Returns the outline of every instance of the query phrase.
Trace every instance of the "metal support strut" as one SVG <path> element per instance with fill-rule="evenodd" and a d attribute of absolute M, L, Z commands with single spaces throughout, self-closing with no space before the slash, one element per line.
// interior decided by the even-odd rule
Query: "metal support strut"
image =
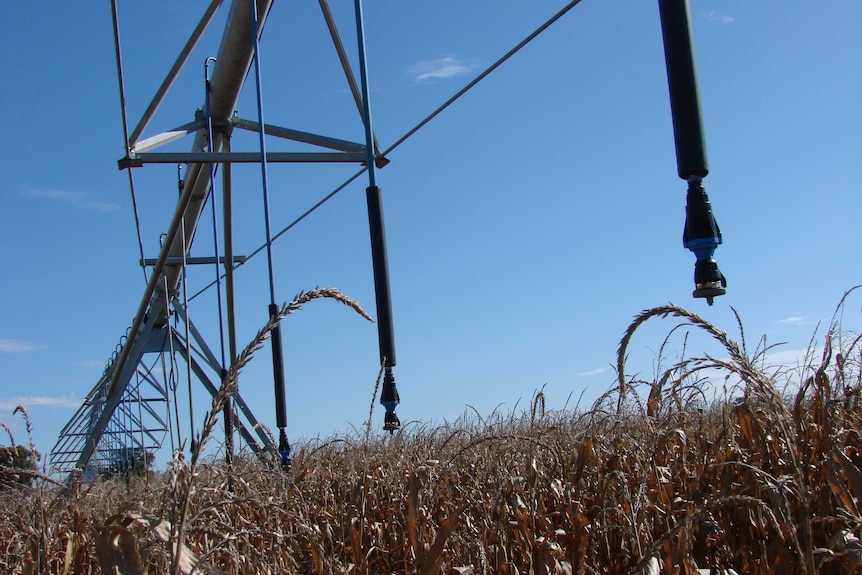
<path fill-rule="evenodd" d="M 262 92 L 258 17 L 257 0 L 252 0 L 250 4 L 252 13 L 253 65 L 255 76 L 259 133 L 260 157 L 263 193 L 270 301 L 268 309 L 271 321 L 278 316 L 279 307 L 276 302 L 274 278 L 274 268 L 272 250 L 272 241 L 265 138 L 265 128 Z M 291 465 L 291 448 L 286 434 L 287 418 L 285 392 L 284 369 L 281 334 L 281 322 L 276 322 L 272 330 L 271 338 L 276 415 L 276 423 L 279 430 L 279 440 L 278 449 L 281 460 L 282 469 L 289 472 Z"/>
<path fill-rule="evenodd" d="M 693 44 L 688 0 L 659 0 L 659 6 L 666 63 L 679 177 L 687 181 L 686 218 L 682 244 L 696 255 L 694 279 L 695 289 L 692 295 L 696 298 L 706 298 L 708 304 L 712 306 L 714 297 L 725 295 L 727 282 L 714 257 L 715 250 L 722 242 L 721 232 L 712 212 L 712 208 L 702 182 L 708 171 Z"/>
<path fill-rule="evenodd" d="M 361 0 L 355 0 L 355 5 L 360 74 L 367 156 L 366 163 L 368 169 L 369 183 L 366 193 L 372 252 L 372 259 L 375 288 L 380 357 L 380 362 L 385 368 L 380 401 L 385 409 L 384 430 L 393 433 L 400 428 L 400 421 L 395 410 L 400 401 L 392 368 L 396 365 L 391 299 L 381 189 L 376 183 L 376 150 L 371 118 L 363 17 Z"/>

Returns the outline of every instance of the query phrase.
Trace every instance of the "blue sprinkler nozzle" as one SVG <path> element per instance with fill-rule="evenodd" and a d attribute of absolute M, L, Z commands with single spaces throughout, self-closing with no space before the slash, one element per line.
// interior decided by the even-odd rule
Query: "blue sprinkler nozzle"
<path fill-rule="evenodd" d="M 715 249 L 722 243 L 721 231 L 713 215 L 709 199 L 700 179 L 695 177 L 689 181 L 686 204 L 686 219 L 683 237 L 683 243 L 686 248 L 693 252 L 697 259 L 695 266 L 694 280 L 696 288 L 693 293 L 694 298 L 706 298 L 708 305 L 713 305 L 713 298 L 726 293 L 726 279 L 719 269 L 714 256 Z"/>
<path fill-rule="evenodd" d="M 400 429 L 401 423 L 395 411 L 395 409 L 400 402 L 400 398 L 397 389 L 394 376 L 392 372 L 391 368 L 386 368 L 384 376 L 380 402 L 386 410 L 384 418 L 384 430 L 393 434 L 396 430 Z"/>
<path fill-rule="evenodd" d="M 279 432 L 279 445 L 278 449 L 281 460 L 281 466 L 283 471 L 290 472 L 291 468 L 291 450 L 284 427 Z"/>

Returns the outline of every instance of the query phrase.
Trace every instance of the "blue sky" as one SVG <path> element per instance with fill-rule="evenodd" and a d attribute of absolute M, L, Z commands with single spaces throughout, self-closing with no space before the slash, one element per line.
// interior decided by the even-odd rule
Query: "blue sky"
<path fill-rule="evenodd" d="M 862 282 L 858 267 L 859 159 L 862 154 L 860 3 L 855 0 L 795 3 L 691 0 L 710 173 L 705 181 L 725 242 L 716 255 L 730 286 L 713 308 L 691 298 L 694 257 L 681 246 L 685 184 L 677 178 L 657 2 L 586 0 L 390 155 L 391 164 L 377 173 L 384 194 L 398 360 L 395 372 L 402 399 L 398 412 L 403 422 L 452 420 L 471 404 L 481 413 L 523 405 L 544 385 L 550 407 L 562 407 L 570 394 L 588 404 L 612 384 L 616 345 L 633 315 L 671 300 L 736 333 L 730 305 L 740 311 L 750 343 L 765 335 L 789 357 L 807 346 L 817 322 L 828 321 L 843 291 Z M 115 167 L 123 149 L 109 3 L 48 2 L 40 8 L 5 1 L 0 8 L 0 65 L 6 84 L 0 95 L 6 125 L 0 140 L 0 266 L 0 417 L 23 442 L 23 425 L 11 410 L 23 403 L 32 417 L 37 447 L 45 453 L 98 377 L 137 309 L 144 289 L 127 176 Z M 365 12 L 374 129 L 384 149 L 564 5 L 561 1 L 424 2 L 366 1 Z M 363 425 L 378 368 L 376 328 L 334 302 L 317 301 L 284 325 L 291 438 L 323 436 Z M 261 44 L 267 122 L 359 142 L 363 131 L 316 3 L 276 3 Z M 274 244 L 278 300 L 319 285 L 338 287 L 375 313 L 364 191 L 367 180 L 362 177 Z M 199 18 L 204 2 L 119 2 L 129 117 L 136 122 Z M 279 230 L 355 172 L 355 165 L 270 166 L 273 228 Z M 176 167 L 148 166 L 135 172 L 146 257 L 156 257 L 176 199 Z M 203 101 L 203 61 L 217 50 L 224 14 L 213 24 L 145 136 L 188 122 Z M 236 253 L 249 253 L 264 242 L 259 168 L 235 169 Z M 238 272 L 239 342 L 247 342 L 267 318 L 265 259 L 261 254 Z M 245 371 L 240 388 L 260 420 L 274 427 L 268 348 Z M 649 373 L 663 335 L 673 324 L 651 326 L 633 343 L 632 370 Z M 213 290 L 192 303 L 191 316 L 217 344 Z M 356 54 L 351 8 L 332 2 L 349 53 Z M 212 231 L 203 223 L 192 255 L 211 255 Z M 242 116 L 255 119 L 253 91 L 247 89 L 238 107 Z M 190 287 L 206 285 L 215 272 L 195 269 Z M 851 301 L 845 319 L 848 330 L 858 324 L 858 302 Z M 255 150 L 254 136 L 235 139 L 234 149 Z M 706 339 L 694 337 L 689 346 L 718 353 Z M 198 388 L 198 421 L 205 408 Z M 188 151 L 185 139 L 171 149 Z"/>

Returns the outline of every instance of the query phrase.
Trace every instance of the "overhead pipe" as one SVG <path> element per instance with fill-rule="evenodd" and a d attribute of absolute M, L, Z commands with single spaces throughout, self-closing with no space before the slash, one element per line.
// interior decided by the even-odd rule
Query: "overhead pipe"
<path fill-rule="evenodd" d="M 133 364 L 139 360 L 144 343 L 138 341 L 140 334 L 150 331 L 167 323 L 168 310 L 167 301 L 177 289 L 181 272 L 179 268 L 164 265 L 169 257 L 180 258 L 191 243 L 200 218 L 210 181 L 208 170 L 202 169 L 202 163 L 189 164 L 181 194 L 163 246 L 151 275 L 127 339 L 113 365 L 104 406 L 76 464 L 77 469 L 85 469 L 104 433 L 108 423 L 125 390 L 133 366 L 129 365 L 130 356 L 134 356 Z M 226 124 L 233 113 L 252 61 L 252 23 L 248 0 L 235 0 L 229 12 L 211 81 L 210 113 L 217 125 Z M 272 4 L 272 0 L 259 0 L 257 15 L 261 29 Z M 207 145 L 207 135 L 198 131 L 192 149 L 199 152 Z M 221 151 L 226 137 L 220 131 L 213 135 L 213 149 Z"/>
<path fill-rule="evenodd" d="M 254 25 L 251 17 L 250 0 L 235 0 L 231 6 L 210 81 L 210 116 L 215 127 L 226 127 L 236 108 L 240 93 L 251 67 L 253 56 Z M 193 199 L 183 213 L 186 237 L 184 242 L 178 237 L 168 245 L 170 256 L 182 256 L 183 244 L 190 246 L 198 224 L 211 181 L 209 169 L 202 169 L 203 163 L 192 163 L 189 167 L 186 177 L 186 186 L 194 187 Z M 258 28 L 262 29 L 273 0 L 258 0 L 257 5 Z M 220 152 L 224 150 L 226 135 L 223 130 L 216 130 L 213 135 L 212 152 Z M 203 151 L 207 146 L 207 133 L 198 130 L 191 151 Z M 169 288 L 175 289 L 179 279 L 179 270 L 168 268 L 166 272 Z"/>

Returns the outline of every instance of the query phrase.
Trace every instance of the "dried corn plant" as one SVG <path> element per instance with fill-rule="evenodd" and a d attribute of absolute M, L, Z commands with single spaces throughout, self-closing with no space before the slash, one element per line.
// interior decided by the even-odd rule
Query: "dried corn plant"
<path fill-rule="evenodd" d="M 765 366 L 765 345 L 749 354 L 740 328 L 740 343 L 693 313 L 670 305 L 644 311 L 626 330 L 618 353 L 618 383 L 589 409 L 547 410 L 543 390 L 536 393 L 526 410 L 481 415 L 470 408 L 459 419 L 436 426 L 411 424 L 392 437 L 364 429 L 298 446 L 289 476 L 245 453 L 228 468 L 215 460 L 175 461 L 170 470 L 148 481 L 128 485 L 106 480 L 80 486 L 66 499 L 57 498 L 44 482 L 20 496 L 0 496 L 0 573 L 96 573 L 99 563 L 158 573 L 447 574 L 636 574 L 741 573 L 838 574 L 862 572 L 862 459 L 859 338 L 831 326 L 822 354 L 794 376 Z M 625 354 L 641 324 L 663 318 L 677 318 L 685 325 L 670 332 L 705 333 L 720 346 L 720 354 L 682 355 L 647 382 L 626 376 Z M 684 351 L 693 344 L 683 335 Z"/>

